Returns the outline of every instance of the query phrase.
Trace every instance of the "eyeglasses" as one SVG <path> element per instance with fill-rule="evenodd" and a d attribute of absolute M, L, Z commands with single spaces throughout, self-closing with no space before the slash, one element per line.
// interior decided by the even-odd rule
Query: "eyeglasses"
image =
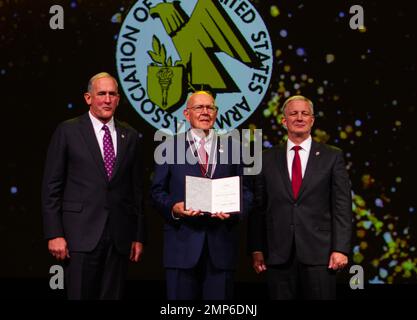
<path fill-rule="evenodd" d="M 202 113 L 205 108 L 209 114 L 213 114 L 219 109 L 214 105 L 196 105 L 189 108 L 187 109 L 191 109 L 197 113 Z"/>

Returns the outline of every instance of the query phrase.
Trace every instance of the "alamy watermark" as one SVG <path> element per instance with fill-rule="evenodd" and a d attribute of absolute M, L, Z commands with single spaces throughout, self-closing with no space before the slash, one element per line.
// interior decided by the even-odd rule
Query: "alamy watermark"
<path fill-rule="evenodd" d="M 216 146 L 211 150 L 219 150 L 209 156 L 209 164 L 239 164 L 243 165 L 243 175 L 256 175 L 260 173 L 262 168 L 262 129 L 256 129 L 255 130 L 245 129 L 241 130 L 242 134 L 236 129 L 222 135 L 217 135 L 212 128 L 213 134 L 216 138 L 211 139 Z M 154 151 L 154 159 L 156 164 L 188 164 L 192 165 L 197 164 L 199 160 L 195 140 L 195 135 L 204 136 L 201 130 L 193 129 L 193 135 L 189 130 L 187 133 L 178 135 L 173 138 L 173 133 L 168 130 L 159 130 L 155 132 L 154 141 L 161 142 Z"/>
<path fill-rule="evenodd" d="M 349 282 L 350 288 L 353 290 L 360 289 L 364 289 L 364 271 L 362 266 L 358 265 L 352 265 L 349 270 L 350 275 L 351 274 L 355 274 L 350 278 Z"/>
<path fill-rule="evenodd" d="M 62 266 L 60 265 L 52 265 L 49 270 L 49 273 L 52 274 L 52 275 L 49 281 L 49 285 L 52 290 L 60 289 L 64 289 L 64 270 Z"/>
<path fill-rule="evenodd" d="M 60 5 L 52 5 L 49 10 L 49 13 L 54 15 L 50 17 L 49 24 L 49 25 L 52 30 L 63 29 L 64 29 L 64 10 L 62 6 Z"/>

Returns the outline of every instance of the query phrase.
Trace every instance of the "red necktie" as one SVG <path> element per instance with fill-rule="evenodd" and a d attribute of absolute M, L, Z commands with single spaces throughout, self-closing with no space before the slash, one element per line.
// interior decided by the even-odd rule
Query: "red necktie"
<path fill-rule="evenodd" d="M 207 172 L 208 162 L 208 155 L 205 149 L 205 140 L 203 139 L 200 140 L 200 145 L 198 150 L 200 167 L 202 172 L 203 176 L 205 176 Z"/>
<path fill-rule="evenodd" d="M 294 199 L 296 199 L 298 196 L 302 181 L 302 175 L 301 162 L 298 150 L 303 149 L 299 146 L 295 146 L 291 149 L 294 150 L 294 157 L 292 165 L 292 186 Z"/>

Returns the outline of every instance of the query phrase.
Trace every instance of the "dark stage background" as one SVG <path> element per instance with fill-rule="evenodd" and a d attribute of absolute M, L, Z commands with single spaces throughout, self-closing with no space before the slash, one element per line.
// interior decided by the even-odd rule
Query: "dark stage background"
<path fill-rule="evenodd" d="M 412 4 L 401 1 L 314 1 L 284 0 L 279 1 L 251 1 L 263 18 L 269 30 L 273 45 L 274 67 L 269 89 L 262 103 L 241 128 L 263 128 L 265 149 L 283 140 L 285 132 L 278 123 L 280 116 L 279 108 L 285 95 L 299 93 L 311 98 L 315 103 L 316 121 L 313 137 L 344 149 L 353 186 L 355 227 L 352 256 L 353 262 L 364 267 L 366 284 L 415 284 L 417 280 L 417 232 L 416 199 L 412 184 L 415 173 L 415 143 L 416 73 L 416 40 Z M 46 151 L 51 135 L 59 122 L 88 111 L 82 96 L 91 75 L 104 70 L 117 76 L 115 57 L 116 40 L 124 17 L 135 1 L 56 1 L 0 0 L 0 75 L 2 99 L 0 202 L 0 277 L 8 287 L 18 283 L 27 288 L 27 283 L 42 287 L 47 295 L 48 268 L 55 263 L 48 253 L 42 234 L 40 188 Z M 146 211 L 149 227 L 149 241 L 142 263 L 130 267 L 129 280 L 162 283 L 164 277 L 161 258 L 162 248 L 162 220 L 152 208 L 146 196 Z M 153 167 L 154 129 L 136 113 L 123 96 L 116 117 L 128 122 L 143 135 L 146 184 L 149 188 Z M 241 259 L 235 280 L 245 288 L 262 288 L 264 278 L 255 276 L 245 252 L 246 225 L 242 224 Z M 363 6 L 365 17 L 365 29 L 360 31 L 349 28 L 349 8 L 356 3 Z M 50 30 L 49 25 L 49 8 L 56 3 L 62 5 L 65 13 L 64 30 Z M 349 274 L 346 270 L 340 277 L 340 284 L 346 288 Z"/>

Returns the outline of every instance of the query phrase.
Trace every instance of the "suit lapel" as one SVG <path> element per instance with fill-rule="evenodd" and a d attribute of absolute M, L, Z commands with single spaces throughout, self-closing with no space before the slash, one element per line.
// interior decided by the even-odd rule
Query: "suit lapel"
<path fill-rule="evenodd" d="M 90 152 L 93 158 L 96 163 L 97 167 L 102 174 L 103 178 L 107 180 L 107 178 L 104 167 L 104 163 L 100 149 L 94 130 L 93 126 L 89 117 L 88 112 L 81 117 L 80 123 L 81 129 L 81 133 Z"/>
<path fill-rule="evenodd" d="M 178 135 L 175 139 L 185 139 L 185 146 L 186 156 L 185 160 L 186 166 L 190 166 L 193 172 L 194 176 L 196 176 L 201 177 L 202 175 L 200 167 L 200 165 L 198 162 L 198 157 L 197 152 L 194 145 L 194 141 L 192 138 L 191 132 L 189 131 L 188 131 L 182 135 Z M 187 160 L 187 153 L 191 153 L 191 155 L 190 156 L 195 158 L 196 162 L 195 164 L 190 164 Z M 175 160 L 178 161 L 178 159 Z"/>
<path fill-rule="evenodd" d="M 288 194 L 291 198 L 293 198 L 293 194 L 290 180 L 288 171 L 287 158 L 286 151 L 287 147 L 287 143 L 283 143 L 277 150 L 276 155 L 276 160 L 278 164 L 278 168 L 281 176 L 282 181 L 283 181 Z"/>
<path fill-rule="evenodd" d="M 112 178 L 113 179 L 117 173 L 124 156 L 126 153 L 128 138 L 127 132 L 126 130 L 119 121 L 115 120 L 115 124 L 117 140 L 117 149 L 116 160 L 113 171 Z"/>
<path fill-rule="evenodd" d="M 316 142 L 313 140 L 311 145 L 310 154 L 309 154 L 306 168 L 305 172 L 300 189 L 300 191 L 298 197 L 300 198 L 310 182 L 313 177 L 314 172 L 316 172 L 318 164 L 320 157 L 320 144 Z"/>

